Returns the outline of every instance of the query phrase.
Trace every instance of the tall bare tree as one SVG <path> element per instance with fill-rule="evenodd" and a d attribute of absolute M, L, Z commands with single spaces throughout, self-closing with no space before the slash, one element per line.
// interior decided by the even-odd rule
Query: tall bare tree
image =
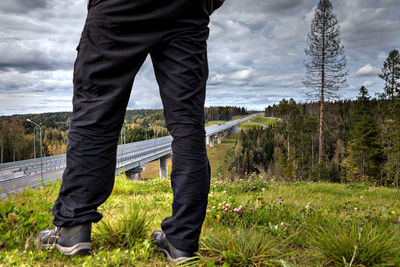
<path fill-rule="evenodd" d="M 311 24 L 311 30 L 307 38 L 307 47 L 305 52 L 309 59 L 304 61 L 306 69 L 305 79 L 302 83 L 310 90 L 306 92 L 308 99 L 319 100 L 320 104 L 319 140 L 318 163 L 322 163 L 323 149 L 323 135 L 324 113 L 324 104 L 326 100 L 335 99 L 340 97 L 339 89 L 346 86 L 346 77 L 347 73 L 346 66 L 346 59 L 344 53 L 344 48 L 341 42 L 339 27 L 336 15 L 333 11 L 332 3 L 328 0 L 320 0 L 315 12 L 315 16 Z"/>

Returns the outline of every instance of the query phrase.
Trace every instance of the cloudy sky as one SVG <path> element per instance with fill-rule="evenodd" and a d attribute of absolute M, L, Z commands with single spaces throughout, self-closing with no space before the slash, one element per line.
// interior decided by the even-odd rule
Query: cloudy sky
<path fill-rule="evenodd" d="M 210 27 L 209 54 L 210 76 L 208 82 L 206 105 L 233 105 L 262 110 L 266 106 L 278 102 L 283 98 L 293 98 L 297 101 L 305 101 L 302 82 L 305 70 L 303 64 L 306 39 L 318 0 L 226 0 L 226 4 L 212 15 Z M 72 111 L 72 71 L 77 45 L 86 15 L 85 0 L 1 0 L 0 8 L 0 115 L 62 111 Z M 389 52 L 393 49 L 400 49 L 400 0 L 332 0 L 333 6 L 338 18 L 349 69 L 348 86 L 342 90 L 343 99 L 354 99 L 361 85 L 365 85 L 369 89 L 371 96 L 382 91 L 383 83 L 377 76 Z M 130 109 L 162 107 L 151 63 L 148 58 L 136 78 L 129 104 Z"/>

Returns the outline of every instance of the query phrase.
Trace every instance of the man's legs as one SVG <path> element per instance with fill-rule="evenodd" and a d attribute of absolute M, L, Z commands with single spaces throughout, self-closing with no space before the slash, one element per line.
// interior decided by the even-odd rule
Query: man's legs
<path fill-rule="evenodd" d="M 180 250 L 192 252 L 197 251 L 201 227 L 205 217 L 210 183 L 210 169 L 206 151 L 204 121 L 204 107 L 206 83 L 208 76 L 207 51 L 207 41 L 209 30 L 207 26 L 208 22 L 208 16 L 203 22 L 195 27 L 183 30 L 170 39 L 167 37 L 150 51 L 156 76 L 160 89 L 167 126 L 173 138 L 172 145 L 172 164 L 171 183 L 174 195 L 172 207 L 172 216 L 165 219 L 161 226 L 169 242 L 176 248 Z"/>
<path fill-rule="evenodd" d="M 114 17 L 108 15 L 107 19 L 109 24 L 103 23 L 103 18 L 99 16 L 103 7 L 99 6 L 91 6 L 101 1 L 91 1 L 87 20 L 83 31 L 78 49 L 78 54 L 74 68 L 74 86 L 73 109 L 68 136 L 67 163 L 59 195 L 53 208 L 54 219 L 53 223 L 57 226 L 71 226 L 78 225 L 88 222 L 98 222 L 103 216 L 97 212 L 97 207 L 105 201 L 112 191 L 115 173 L 118 137 L 123 121 L 135 74 L 143 63 L 148 51 L 143 38 L 138 43 L 131 39 L 119 40 L 120 34 L 112 25 Z M 97 14 L 93 11 L 97 7 Z"/>
<path fill-rule="evenodd" d="M 210 170 L 205 147 L 204 110 L 205 86 L 208 74 L 206 50 L 206 42 L 208 35 L 208 25 L 207 1 L 178 0 L 163 2 L 156 1 L 100 0 L 91 0 L 88 17 L 79 46 L 74 72 L 74 88 L 73 111 L 69 133 L 69 142 L 67 150 L 67 166 L 63 176 L 63 181 L 58 198 L 53 208 L 54 225 L 64 228 L 99 221 L 102 217 L 96 208 L 107 199 L 113 188 L 118 136 L 122 124 L 134 77 L 150 50 L 164 106 L 167 125 L 174 139 L 172 144 L 173 156 L 172 187 L 174 192 L 173 215 L 163 221 L 162 228 L 176 248 L 193 252 L 197 250 L 199 237 L 206 210 L 210 179 Z M 58 236 L 57 232 L 52 232 L 51 237 Z M 46 240 L 53 242 L 51 238 L 45 236 Z"/>

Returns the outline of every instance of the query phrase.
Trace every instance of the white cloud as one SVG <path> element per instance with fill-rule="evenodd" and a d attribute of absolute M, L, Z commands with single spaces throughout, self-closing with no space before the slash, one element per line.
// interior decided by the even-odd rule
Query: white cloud
<path fill-rule="evenodd" d="M 371 81 L 367 80 L 368 81 L 365 81 L 362 85 L 367 88 L 371 87 L 376 85 L 376 82 L 375 81 Z"/>
<path fill-rule="evenodd" d="M 371 65 L 372 64 L 367 64 L 357 70 L 353 75 L 356 77 L 374 76 L 377 76 L 379 72 L 380 74 L 380 69 Z"/>

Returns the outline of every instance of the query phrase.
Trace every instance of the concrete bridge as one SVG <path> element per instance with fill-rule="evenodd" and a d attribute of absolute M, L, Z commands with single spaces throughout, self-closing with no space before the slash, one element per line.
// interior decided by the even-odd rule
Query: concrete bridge
<path fill-rule="evenodd" d="M 19 192 L 26 188 L 34 188 L 43 186 L 47 183 L 61 178 L 66 165 L 66 154 L 46 157 L 43 158 L 43 175 L 45 179 L 40 178 L 41 166 L 40 158 L 0 164 L 0 184 L 3 190 L 1 197 L 5 198 L 8 193 L 12 193 Z M 129 179 L 140 179 L 140 174 L 143 169 L 143 165 L 151 161 L 159 160 L 160 166 L 160 177 L 168 178 L 168 158 L 171 157 L 171 146 L 172 136 L 163 137 L 126 144 L 118 146 L 116 175 L 124 171 Z M 215 138 L 217 142 L 220 145 L 222 136 L 227 135 L 230 130 L 238 124 L 261 114 L 259 113 L 232 121 L 219 123 L 215 125 L 206 127 L 206 143 L 211 147 L 215 147 Z"/>

